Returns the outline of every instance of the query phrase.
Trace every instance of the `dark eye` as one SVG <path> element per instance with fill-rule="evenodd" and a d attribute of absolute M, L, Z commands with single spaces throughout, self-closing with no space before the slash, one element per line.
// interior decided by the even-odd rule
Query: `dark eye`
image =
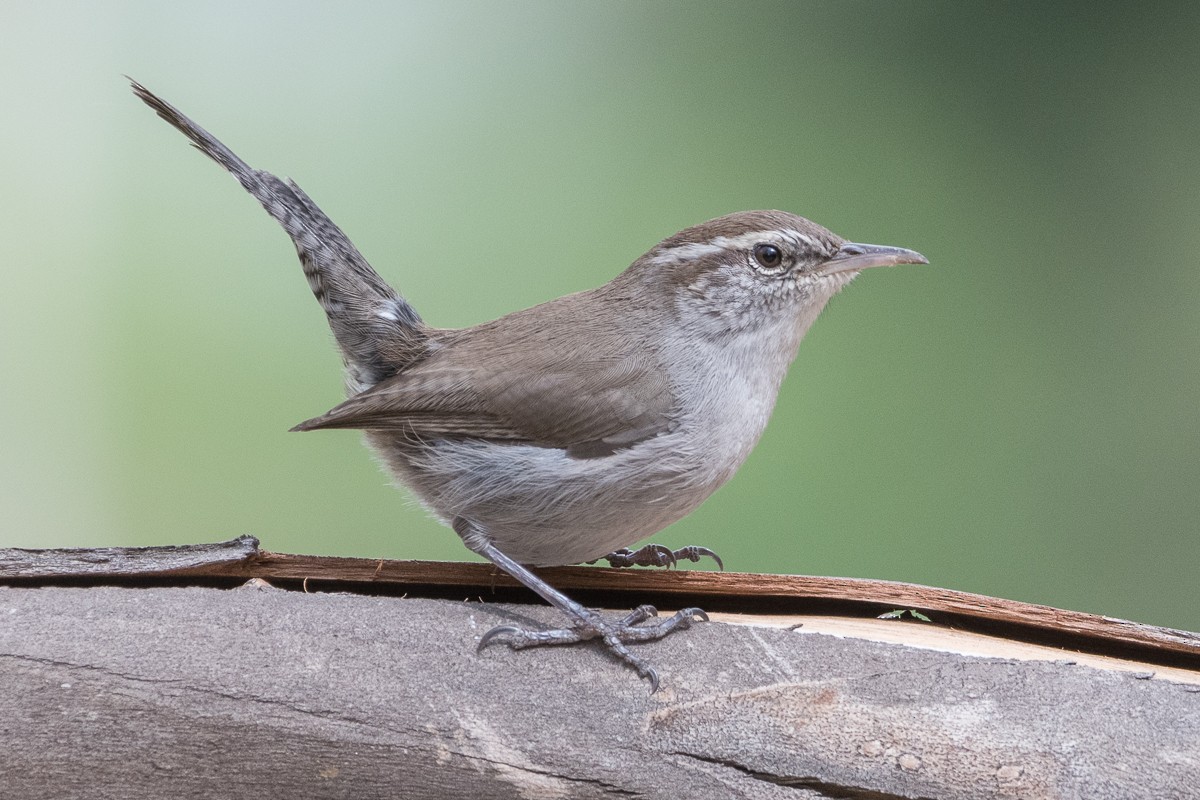
<path fill-rule="evenodd" d="M 781 250 L 774 245 L 764 243 L 756 245 L 753 252 L 756 260 L 762 267 L 770 269 L 778 268 L 781 265 L 783 256 Z"/>

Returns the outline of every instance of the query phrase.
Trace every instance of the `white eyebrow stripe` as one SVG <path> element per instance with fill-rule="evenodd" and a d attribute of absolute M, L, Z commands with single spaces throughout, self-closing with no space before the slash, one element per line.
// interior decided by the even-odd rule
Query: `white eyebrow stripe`
<path fill-rule="evenodd" d="M 710 242 L 724 249 L 735 249 L 762 242 L 778 239 L 780 231 L 776 230 L 763 230 L 744 233 L 734 237 L 716 237 Z"/>
<path fill-rule="evenodd" d="M 652 264 L 663 265 L 682 262 L 728 250 L 737 249 L 761 242 L 776 240 L 782 237 L 803 244 L 815 252 L 823 252 L 825 247 L 808 235 L 792 229 L 772 230 L 752 231 L 732 237 L 718 236 L 704 243 L 689 243 L 666 249 L 650 259 Z"/>
<path fill-rule="evenodd" d="M 651 263 L 658 265 L 663 265 L 682 262 L 717 253 L 725 249 L 720 243 L 724 237 L 719 237 L 711 242 L 702 244 L 690 243 L 666 249 L 650 259 Z"/>

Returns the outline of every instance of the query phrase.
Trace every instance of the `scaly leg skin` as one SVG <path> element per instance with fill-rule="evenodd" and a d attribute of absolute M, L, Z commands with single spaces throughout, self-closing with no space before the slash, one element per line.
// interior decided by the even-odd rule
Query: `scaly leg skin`
<path fill-rule="evenodd" d="M 658 615 L 656 609 L 648 605 L 640 606 L 620 620 L 607 620 L 595 611 L 589 610 L 552 587 L 527 568 L 512 559 L 495 547 L 478 527 L 458 518 L 453 525 L 469 548 L 487 559 L 572 619 L 573 623 L 569 628 L 546 630 L 532 630 L 510 625 L 501 625 L 490 630 L 481 637 L 477 650 L 481 650 L 498 637 L 503 637 L 513 649 L 559 644 L 570 644 L 600 637 L 611 652 L 632 667 L 651 684 L 651 693 L 656 692 L 660 684 L 659 673 L 643 659 L 629 651 L 627 644 L 660 639 L 675 630 L 689 628 L 695 620 L 708 621 L 707 613 L 698 608 L 684 608 L 671 617 L 646 626 L 638 624 Z"/>
<path fill-rule="evenodd" d="M 711 557 L 716 563 L 719 569 L 723 571 L 723 560 L 714 552 L 706 547 L 689 546 L 674 550 L 658 544 L 648 544 L 634 551 L 624 547 L 602 558 L 608 562 L 610 567 L 621 568 L 632 566 L 642 566 L 673 567 L 681 560 L 687 560 L 698 563 L 703 556 Z M 596 562 L 586 562 L 591 564 Z"/>

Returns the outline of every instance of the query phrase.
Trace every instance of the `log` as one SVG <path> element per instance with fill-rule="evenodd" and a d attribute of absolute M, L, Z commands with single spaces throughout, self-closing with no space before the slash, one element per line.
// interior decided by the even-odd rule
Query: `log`
<path fill-rule="evenodd" d="M 318 583 L 338 591 L 302 591 L 303 577 L 249 578 L 235 572 L 272 559 L 245 541 L 238 556 L 219 549 L 157 572 L 153 553 L 84 558 L 81 551 L 31 559 L 59 565 L 50 575 L 13 550 L 0 555 L 0 686 L 0 795 L 21 798 L 95 797 L 518 798 L 700 797 L 825 798 L 1193 798 L 1200 783 L 1200 652 L 1194 634 L 1177 631 L 1118 649 L 1125 659 L 1099 653 L 1102 636 L 1066 633 L 1067 640 L 1093 643 L 1089 654 L 937 625 L 829 613 L 829 598 L 779 614 L 727 610 L 718 620 L 640 647 L 663 676 L 663 688 L 653 696 L 631 671 L 593 645 L 518 651 L 494 645 L 476 654 L 477 637 L 496 623 L 557 625 L 556 611 L 537 604 L 479 602 L 473 595 L 487 588 L 463 583 L 417 592 L 424 584 L 371 581 L 358 567 L 403 571 L 396 563 L 351 561 L 348 581 L 326 570 Z M 629 574 L 726 583 L 745 583 L 744 577 L 709 573 L 616 572 L 593 567 L 595 582 Z M 656 595 L 690 604 L 696 593 L 661 591 Z M 613 591 L 604 605 L 624 607 L 629 594 Z M 852 607 L 890 605 L 877 598 Z"/>

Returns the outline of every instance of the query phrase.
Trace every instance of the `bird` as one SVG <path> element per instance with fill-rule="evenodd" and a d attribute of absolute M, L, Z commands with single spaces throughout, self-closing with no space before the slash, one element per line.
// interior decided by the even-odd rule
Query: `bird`
<path fill-rule="evenodd" d="M 567 625 L 552 630 L 499 625 L 480 637 L 478 651 L 499 640 L 515 649 L 597 640 L 658 690 L 658 671 L 628 645 L 655 640 L 709 618 L 700 608 L 686 608 L 665 619 L 647 604 L 615 619 L 583 606 L 546 582 L 531 567 L 609 560 L 610 565 L 664 565 L 716 554 L 702 547 L 630 547 L 689 514 L 736 473 L 760 438 L 800 342 L 829 300 L 866 268 L 929 262 L 912 249 L 849 242 L 808 219 L 779 210 L 740 211 L 705 221 L 664 238 L 607 283 L 466 328 L 433 328 L 376 272 L 346 235 L 295 182 L 252 167 L 172 105 L 130 78 L 133 93 L 239 181 L 291 238 L 312 292 L 324 311 L 343 360 L 348 399 L 326 412 L 296 425 L 292 430 L 358 429 L 396 479 L 459 535 L 466 547 L 522 583 L 567 616 Z"/>

